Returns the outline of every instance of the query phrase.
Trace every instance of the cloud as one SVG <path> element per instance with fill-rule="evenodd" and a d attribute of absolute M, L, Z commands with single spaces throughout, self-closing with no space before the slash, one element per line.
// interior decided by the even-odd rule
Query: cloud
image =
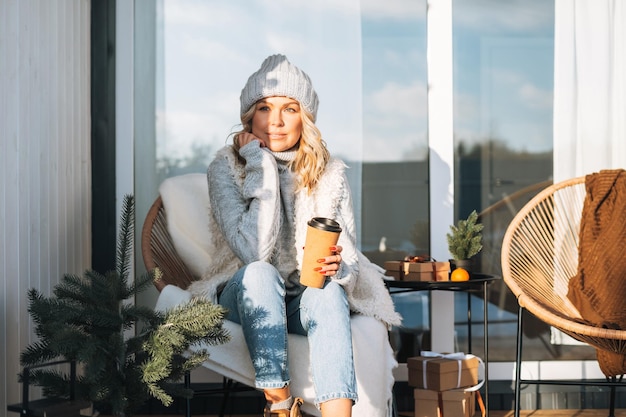
<path fill-rule="evenodd" d="M 544 90 L 528 82 L 521 84 L 518 90 L 519 91 L 519 95 L 527 106 L 534 109 L 539 109 L 552 110 L 553 106 L 553 94 L 552 90 Z"/>
<path fill-rule="evenodd" d="M 183 37 L 181 45 L 172 45 L 173 48 L 183 48 L 180 52 L 184 52 L 187 57 L 191 58 L 195 57 L 213 63 L 218 56 L 222 62 L 237 63 L 243 63 L 247 61 L 242 54 L 235 48 L 230 47 L 221 40 L 200 35 L 196 36 L 186 33 Z"/>
<path fill-rule="evenodd" d="M 234 93 L 221 93 L 209 100 L 195 100 L 192 106 L 179 107 L 174 109 L 168 108 L 164 111 L 158 111 L 157 118 L 159 125 L 160 137 L 163 142 L 163 152 L 172 156 L 182 157 L 187 156 L 191 149 L 191 145 L 195 143 L 209 144 L 216 148 L 223 146 L 226 142 L 228 135 L 238 127 L 238 96 Z"/>
<path fill-rule="evenodd" d="M 164 7 L 163 14 L 164 18 L 164 23 L 169 26 L 182 26 L 188 28 L 194 26 L 208 26 L 237 24 L 233 20 L 233 16 L 246 16 L 239 10 L 244 6 L 238 6 L 236 2 L 231 1 L 225 2 L 211 2 L 196 0 L 178 0 L 174 1 L 163 1 Z"/>
<path fill-rule="evenodd" d="M 385 125 L 396 125 L 400 121 L 413 121 L 412 124 L 419 120 L 424 121 L 426 117 L 427 95 L 426 86 L 420 82 L 414 82 L 408 85 L 404 85 L 394 82 L 390 82 L 385 84 L 382 88 L 371 93 L 365 98 L 364 105 L 364 111 L 371 116 L 376 116 L 374 120 L 381 121 L 385 121 Z"/>
<path fill-rule="evenodd" d="M 498 88 L 502 94 L 513 93 L 518 97 L 521 103 L 530 109 L 548 110 L 552 110 L 553 92 L 551 88 L 547 89 L 539 87 L 536 83 L 529 79 L 529 76 L 515 69 L 509 68 L 497 68 L 490 72 L 492 81 L 493 88 Z"/>
<path fill-rule="evenodd" d="M 286 16 L 294 24 L 302 24 L 303 20 L 299 19 L 321 17 L 330 15 L 346 15 L 353 14 L 359 11 L 359 0 L 346 1 L 324 0 L 318 0 L 314 2 L 285 0 L 274 0 L 266 2 L 242 0 L 233 0 L 224 2 L 197 0 L 164 1 L 165 24 L 170 25 L 189 26 L 227 26 L 243 33 L 249 34 L 260 28 L 260 33 L 267 29 L 265 25 L 284 20 Z"/>
<path fill-rule="evenodd" d="M 293 34 L 289 36 L 285 36 L 277 32 L 270 32 L 266 34 L 266 42 L 270 50 L 275 51 L 283 51 L 287 54 L 287 51 L 303 51 L 309 49 L 311 45 L 307 45 L 307 41 L 297 34 Z M 288 57 L 290 60 L 292 58 Z"/>
<path fill-rule="evenodd" d="M 554 3 L 546 0 L 509 0 L 505 2 L 490 0 L 473 0 L 469 2 L 458 1 L 454 3 L 453 16 L 455 24 L 466 28 L 475 29 L 483 33 L 492 33 L 507 30 L 522 31 L 543 28 L 547 30 L 552 30 L 554 23 Z"/>
<path fill-rule="evenodd" d="M 361 13 L 365 18 L 377 20 L 387 18 L 402 20 L 408 19 L 413 20 L 421 18 L 425 20 L 426 12 L 426 1 L 406 0 L 388 0 L 384 1 L 376 0 L 361 0 Z"/>
<path fill-rule="evenodd" d="M 395 161 L 411 159 L 417 156 L 413 151 L 421 146 L 426 147 L 426 122 L 427 92 L 425 84 L 421 82 L 414 82 L 407 85 L 388 81 L 382 88 L 372 92 L 365 97 L 363 106 L 364 114 L 365 139 L 364 148 L 364 161 Z"/>

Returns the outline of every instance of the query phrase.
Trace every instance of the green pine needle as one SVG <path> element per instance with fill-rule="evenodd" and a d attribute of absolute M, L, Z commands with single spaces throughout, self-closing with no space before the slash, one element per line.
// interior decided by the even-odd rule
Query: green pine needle
<path fill-rule="evenodd" d="M 151 395 L 158 399 L 165 405 L 171 404 L 172 396 L 167 391 L 164 384 L 170 379 L 177 378 L 185 371 L 191 370 L 198 366 L 208 358 L 208 352 L 201 350 L 188 354 L 183 361 L 176 361 L 192 346 L 200 343 L 213 344 L 226 342 L 230 337 L 222 325 L 225 313 L 224 308 L 204 300 L 193 299 L 187 303 L 174 308 L 166 312 L 163 322 L 150 333 L 143 346 L 149 358 L 142 364 L 143 380 L 149 388 Z"/>

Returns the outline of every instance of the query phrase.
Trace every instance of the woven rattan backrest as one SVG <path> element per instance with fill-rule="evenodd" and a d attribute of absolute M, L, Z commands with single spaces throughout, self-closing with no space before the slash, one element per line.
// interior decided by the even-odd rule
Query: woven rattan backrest
<path fill-rule="evenodd" d="M 577 274 L 579 233 L 582 211 L 586 193 L 584 177 L 579 177 L 552 185 L 541 192 L 523 207 L 511 222 L 504 237 L 501 255 L 502 272 L 504 281 L 518 299 L 519 304 L 541 320 L 569 334 L 577 339 L 602 348 L 622 352 L 625 343 L 617 342 L 626 340 L 626 331 L 602 329 L 587 325 L 580 318 L 578 312 L 567 297 L 569 279 Z"/>
<path fill-rule="evenodd" d="M 175 285 L 181 288 L 185 289 L 196 279 L 183 262 L 174 248 L 172 241 L 167 229 L 166 217 L 166 213 L 162 203 L 161 197 L 158 197 L 149 210 L 142 229 L 141 244 L 142 254 L 147 271 L 151 271 L 158 267 L 162 274 L 161 279 L 155 282 L 156 288 L 160 291 L 168 284 Z"/>

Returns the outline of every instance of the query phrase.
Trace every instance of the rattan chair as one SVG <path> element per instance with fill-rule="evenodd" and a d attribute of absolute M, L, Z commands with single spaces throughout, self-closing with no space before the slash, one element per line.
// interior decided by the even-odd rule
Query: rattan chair
<path fill-rule="evenodd" d="M 163 181 L 159 187 L 159 196 L 150 208 L 143 225 L 141 241 L 143 259 L 148 271 L 158 267 L 163 276 L 155 284 L 160 293 L 154 308 L 163 312 L 192 298 L 192 292 L 186 289 L 204 274 L 214 251 L 209 235 L 208 212 L 209 199 L 205 174 L 195 173 L 171 177 Z M 354 362 L 359 401 L 354 405 L 353 414 L 361 416 L 389 416 L 393 411 L 392 388 L 394 381 L 392 371 L 398 364 L 389 345 L 387 328 L 383 322 L 373 317 L 353 313 L 351 320 Z M 201 366 L 224 377 L 224 390 L 226 394 L 222 403 L 222 413 L 228 395 L 236 384 L 235 389 L 247 389 L 254 386 L 254 370 L 240 324 L 225 320 L 223 325 L 232 337 L 228 342 L 218 345 L 195 346 L 191 349 L 206 348 L 210 355 Z M 288 338 L 289 351 L 290 383 L 293 395 L 304 399 L 302 412 L 312 416 L 320 416 L 320 410 L 314 405 L 315 391 L 310 366 L 308 339 L 303 335 L 289 333 Z M 210 392 L 194 390 L 194 396 Z M 187 402 L 187 415 L 189 415 L 189 406 Z"/>
<path fill-rule="evenodd" d="M 503 279 L 516 297 L 519 305 L 518 316 L 515 388 L 515 417 L 519 417 L 520 405 L 520 385 L 525 384 L 583 385 L 607 384 L 610 388 L 610 416 L 614 416 L 615 386 L 626 386 L 621 377 L 609 377 L 606 382 L 589 380 L 575 381 L 521 379 L 522 351 L 522 319 L 525 311 L 532 313 L 535 317 L 574 338 L 595 348 L 626 355 L 626 331 L 594 327 L 576 319 L 580 317 L 576 308 L 572 305 L 567 297 L 569 279 L 577 274 L 578 262 L 579 234 L 582 211 L 586 194 L 585 176 L 561 182 L 547 187 L 526 204 L 512 220 L 503 239 L 501 262 Z"/>
<path fill-rule="evenodd" d="M 154 202 L 148 212 L 143 226 L 141 238 L 141 244 L 142 256 L 147 270 L 150 271 L 158 267 L 162 273 L 160 280 L 154 282 L 156 287 L 160 292 L 168 283 L 185 289 L 196 279 L 179 256 L 176 251 L 167 229 L 166 216 L 162 198 L 159 196 Z"/>

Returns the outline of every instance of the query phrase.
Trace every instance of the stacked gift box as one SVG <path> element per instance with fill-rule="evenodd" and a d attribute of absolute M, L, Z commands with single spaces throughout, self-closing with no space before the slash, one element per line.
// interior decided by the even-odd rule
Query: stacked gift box
<path fill-rule="evenodd" d="M 415 412 L 414 417 L 473 417 L 475 409 L 475 392 L 471 391 L 455 390 L 438 392 L 432 390 L 414 389 Z"/>
<path fill-rule="evenodd" d="M 408 382 L 410 386 L 414 387 L 415 417 L 473 417 L 476 407 L 476 391 L 471 389 L 478 385 L 478 369 L 480 361 L 476 356 L 459 353 L 445 355 L 428 352 L 422 352 L 422 356 L 408 358 L 407 363 L 409 374 Z"/>
<path fill-rule="evenodd" d="M 450 262 L 438 262 L 431 259 L 433 258 L 423 258 L 417 257 L 410 257 L 401 261 L 386 261 L 384 265 L 386 271 L 386 275 L 392 277 L 396 280 L 403 281 L 449 281 Z"/>

